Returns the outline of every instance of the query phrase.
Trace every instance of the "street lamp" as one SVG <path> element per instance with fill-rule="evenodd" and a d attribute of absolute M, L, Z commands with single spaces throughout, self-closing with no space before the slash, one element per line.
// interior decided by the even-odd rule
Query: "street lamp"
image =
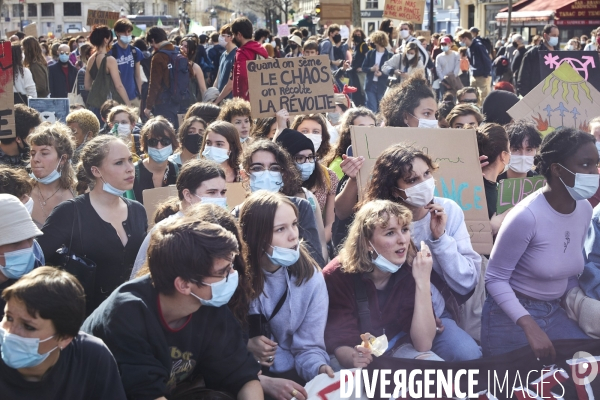
<path fill-rule="evenodd" d="M 214 8 L 213 7 L 210 11 L 210 13 L 211 25 L 216 29 L 218 29 L 218 16 Z"/>

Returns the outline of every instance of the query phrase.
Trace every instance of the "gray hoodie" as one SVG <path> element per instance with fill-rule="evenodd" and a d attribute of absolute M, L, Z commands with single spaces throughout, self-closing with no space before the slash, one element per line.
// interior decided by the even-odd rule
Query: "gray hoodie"
<path fill-rule="evenodd" d="M 274 363 L 269 370 L 274 373 L 281 373 L 295 368 L 297 372 L 304 380 L 309 381 L 318 375 L 318 371 L 321 366 L 330 362 L 324 343 L 324 332 L 327 319 L 328 305 L 328 294 L 322 272 L 316 269 L 313 277 L 298 287 L 294 275 L 290 278 L 285 267 L 281 267 L 274 274 L 263 270 L 265 277 L 265 283 L 263 293 L 251 303 L 249 314 L 262 314 L 269 318 L 279 300 L 286 290 L 290 290 L 284 304 L 274 318 L 270 322 L 270 327 L 274 335 L 271 339 L 278 343 Z"/>

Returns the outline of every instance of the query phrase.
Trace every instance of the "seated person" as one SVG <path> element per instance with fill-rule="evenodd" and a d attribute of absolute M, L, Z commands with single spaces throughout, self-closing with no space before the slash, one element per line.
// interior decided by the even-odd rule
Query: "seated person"
<path fill-rule="evenodd" d="M 507 170 L 498 176 L 498 181 L 509 178 L 519 178 L 532 177 L 539 174 L 532 169 L 534 164 L 534 158 L 539 150 L 542 140 L 542 136 L 533 123 L 521 120 L 511 123 L 505 127 L 507 133 L 510 141 L 510 162 Z"/>
<path fill-rule="evenodd" d="M 253 124 L 253 120 L 251 116 L 251 107 L 249 102 L 243 99 L 235 97 L 232 99 L 227 101 L 222 107 L 218 118 L 219 120 L 228 122 L 234 125 L 239 134 L 239 139 L 244 150 L 249 143 L 250 133 Z"/>
<path fill-rule="evenodd" d="M 119 367 L 124 388 L 129 398 L 167 399 L 183 383 L 196 383 L 203 378 L 208 389 L 225 391 L 237 395 L 238 399 L 263 399 L 263 393 L 258 378 L 259 365 L 246 349 L 241 328 L 228 307 L 221 307 L 229 302 L 238 285 L 238 273 L 231 263 L 238 252 L 238 243 L 234 234 L 215 224 L 202 222 L 184 217 L 171 224 L 163 225 L 153 232 L 148 251 L 147 264 L 151 273 L 120 286 L 84 323 L 83 330 L 103 339 L 114 355 Z"/>
<path fill-rule="evenodd" d="M 83 289 L 75 277 L 64 271 L 51 267 L 40 267 L 25 275 L 1 294 L 6 304 L 4 317 L 0 325 L 0 338 L 2 358 L 0 362 L 0 391 L 2 399 L 27 399 L 44 400 L 49 399 L 90 400 L 126 400 L 115 359 L 102 341 L 78 330 L 85 316 L 85 298 Z"/>
<path fill-rule="evenodd" d="M 469 127 L 474 128 L 478 127 L 483 121 L 483 117 L 477 109 L 473 105 L 469 104 L 459 104 L 452 109 L 447 116 L 446 119 L 450 128 L 460 129 Z"/>

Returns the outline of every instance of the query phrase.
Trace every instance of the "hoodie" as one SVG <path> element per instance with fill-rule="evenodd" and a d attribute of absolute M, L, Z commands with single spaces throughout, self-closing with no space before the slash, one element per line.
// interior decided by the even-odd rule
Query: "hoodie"
<path fill-rule="evenodd" d="M 246 64 L 248 60 L 254 60 L 260 57 L 264 58 L 268 58 L 267 51 L 256 41 L 251 40 L 237 49 L 233 71 L 233 96 L 242 98 L 249 101 L 248 75 L 247 72 Z"/>

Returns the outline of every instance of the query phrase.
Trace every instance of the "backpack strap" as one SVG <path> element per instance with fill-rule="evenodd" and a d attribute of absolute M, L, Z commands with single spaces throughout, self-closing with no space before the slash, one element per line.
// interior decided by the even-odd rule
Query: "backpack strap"
<path fill-rule="evenodd" d="M 356 304 L 357 302 L 359 324 L 359 328 L 362 333 L 370 332 L 372 331 L 371 318 L 368 299 L 366 291 L 366 286 L 363 281 L 360 274 L 353 274 L 355 294 Z"/>
<path fill-rule="evenodd" d="M 285 302 L 289 292 L 289 288 L 288 288 L 279 300 L 274 309 L 272 315 L 268 318 L 267 322 L 270 322 L 276 315 L 280 310 Z M 292 274 L 288 267 L 287 273 L 290 278 L 291 278 Z"/>

